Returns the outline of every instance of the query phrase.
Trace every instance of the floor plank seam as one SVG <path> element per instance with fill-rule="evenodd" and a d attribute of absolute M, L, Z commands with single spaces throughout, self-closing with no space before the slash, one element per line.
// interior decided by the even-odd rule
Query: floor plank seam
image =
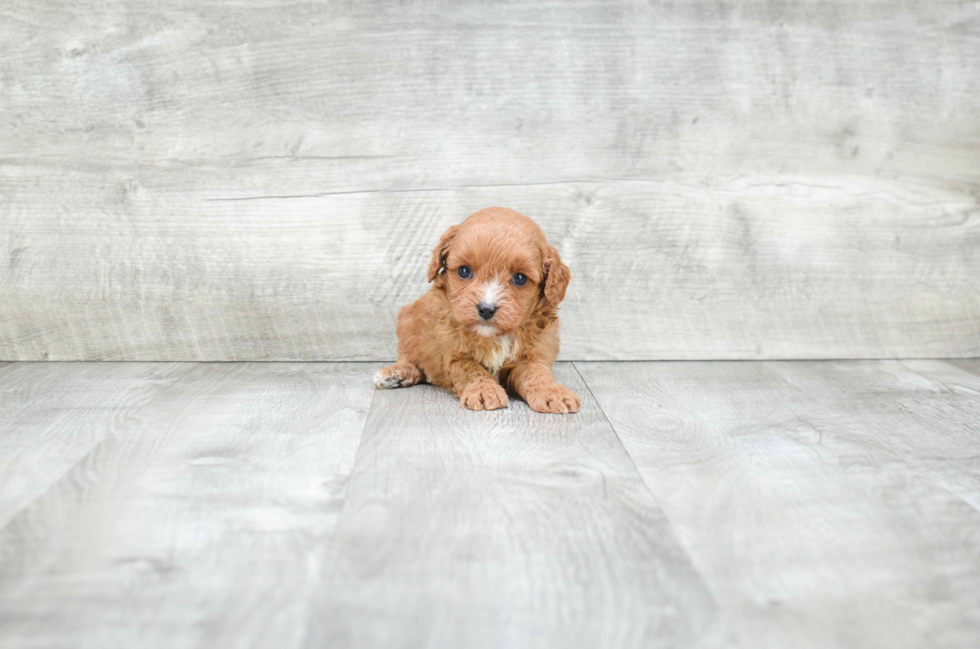
<path fill-rule="evenodd" d="M 518 399 L 499 413 L 469 413 L 443 388 L 377 391 L 368 379 L 380 362 L 313 363 L 203 362 L 88 368 L 0 363 L 11 406 L 26 404 L 58 424 L 51 446 L 68 443 L 77 412 L 113 406 L 114 420 L 96 419 L 77 449 L 53 468 L 0 528 L 0 600 L 6 613 L 0 636 L 46 646 L 71 638 L 104 643 L 133 637 L 165 642 L 286 646 L 465 646 L 506 628 L 509 639 L 562 638 L 552 646 L 629 646 L 649 632 L 673 646 L 738 647 L 788 645 L 805 636 L 817 647 L 891 637 L 892 643 L 974 646 L 979 627 L 972 611 L 980 590 L 976 549 L 980 363 L 891 359 L 873 362 L 707 362 L 626 364 L 562 361 L 554 375 L 584 399 L 580 414 L 543 418 Z M 4 413 L 8 429 L 30 431 L 29 420 Z M 37 466 L 22 460 L 8 466 L 30 474 Z M 10 440 L 33 448 L 37 440 L 26 433 Z"/>
<path fill-rule="evenodd" d="M 120 422 L 117 428 L 117 432 L 111 433 L 102 438 L 46 488 L 12 514 L 0 527 L 0 532 L 4 531 L 40 500 L 47 496 L 52 490 L 58 488 L 66 478 L 100 449 L 111 439 L 115 438 L 138 415 L 181 380 L 200 363 L 189 362 L 186 369 L 178 374 L 174 379 L 164 386 L 138 408 Z"/>
<path fill-rule="evenodd" d="M 703 585 L 710 600 L 728 628 L 734 628 L 729 620 L 728 612 L 722 605 L 710 582 L 706 579 L 704 571 L 698 567 L 695 557 L 685 545 L 681 537 L 676 531 L 674 525 L 665 509 L 643 475 L 612 422 L 594 393 L 591 387 L 577 366 L 575 361 L 570 363 L 582 381 L 607 424 L 610 428 L 646 492 L 651 497 L 657 508 L 661 512 L 666 530 L 671 534 L 677 546 L 684 554 L 691 568 L 700 580 Z M 734 647 L 740 647 L 741 643 L 736 636 Z"/>
<path fill-rule="evenodd" d="M 960 494 L 935 479 L 927 466 L 917 459 L 897 450 L 890 452 L 908 467 L 911 473 L 927 481 L 938 488 L 951 495 L 974 511 L 980 514 L 980 509 Z M 788 378 L 783 376 L 769 366 L 773 361 L 765 361 L 761 365 L 776 377 L 784 381 L 795 389 L 806 395 L 830 411 L 839 412 L 835 408 L 808 390 L 800 386 Z M 863 429 L 864 427 L 862 423 L 843 414 L 837 414 L 849 423 Z M 946 386 L 933 378 L 925 376 L 913 370 L 905 368 L 928 381 Z M 887 399 L 900 406 L 904 407 L 901 401 L 890 395 L 882 393 L 882 397 Z M 887 360 L 895 360 L 900 363 L 899 359 L 883 359 Z"/>
<path fill-rule="evenodd" d="M 589 385 L 577 366 L 575 361 L 570 363 L 582 381 L 596 405 L 603 418 L 614 434 L 624 453 L 629 460 L 634 471 L 641 481 L 647 491 L 661 511 L 665 511 L 656 496 L 643 477 L 642 473 L 629 452 L 618 432 Z M 673 527 L 671 525 L 671 533 L 674 533 Z"/>
<path fill-rule="evenodd" d="M 897 361 L 905 370 L 914 374 L 931 383 L 939 385 L 944 391 L 951 392 L 955 392 L 952 388 L 943 381 L 937 378 L 924 374 L 921 372 L 906 364 L 905 359 Z M 950 364 L 944 359 L 928 359 L 942 362 L 948 369 L 960 369 L 955 366 Z"/>
<path fill-rule="evenodd" d="M 320 561 L 321 575 L 327 570 L 329 560 L 335 553 L 338 540 L 337 531 L 340 527 L 345 514 L 348 510 L 348 491 L 351 479 L 355 473 L 361 457 L 365 430 L 371 421 L 371 416 L 376 406 L 378 397 L 381 390 L 375 388 L 368 411 L 364 419 L 358 439 L 354 457 L 349 474 L 345 480 L 342 491 L 343 504 L 337 515 L 336 523 L 329 533 L 329 538 L 322 551 Z M 312 624 L 312 615 L 307 615 L 304 629 L 300 640 L 297 644 L 298 649 L 308 647 Z M 311 612 L 316 603 L 316 593 L 307 604 Z M 378 365 L 374 362 L 366 362 L 364 364 Z"/>

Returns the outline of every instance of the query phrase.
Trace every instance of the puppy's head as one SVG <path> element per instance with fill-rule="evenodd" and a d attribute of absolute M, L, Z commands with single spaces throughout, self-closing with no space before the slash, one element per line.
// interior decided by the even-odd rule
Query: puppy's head
<path fill-rule="evenodd" d="M 570 271 L 562 262 L 555 247 L 549 246 L 540 227 L 531 219 L 512 210 L 501 208 L 488 208 L 472 214 L 462 223 L 447 230 L 434 250 L 427 278 L 448 295 L 454 317 L 463 327 L 484 337 L 493 337 L 506 334 L 520 327 L 542 308 L 558 306 L 563 298 L 570 279 Z"/>

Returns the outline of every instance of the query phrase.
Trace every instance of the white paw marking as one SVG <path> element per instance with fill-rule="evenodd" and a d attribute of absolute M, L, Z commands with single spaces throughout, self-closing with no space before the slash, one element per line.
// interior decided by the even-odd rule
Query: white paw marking
<path fill-rule="evenodd" d="M 378 370 L 374 375 L 373 380 L 376 387 L 380 389 L 391 389 L 401 387 L 402 379 L 397 376 L 385 376 L 382 370 Z"/>

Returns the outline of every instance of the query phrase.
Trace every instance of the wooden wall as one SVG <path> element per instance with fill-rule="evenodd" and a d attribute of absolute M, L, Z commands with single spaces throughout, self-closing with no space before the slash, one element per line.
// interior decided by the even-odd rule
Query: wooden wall
<path fill-rule="evenodd" d="M 980 356 L 980 6 L 975 2 L 834 1 L 662 2 L 234 2 L 210 0 L 0 1 L 0 359 L 195 359 L 392 359 L 396 309 L 425 290 L 427 256 L 443 229 L 481 207 L 504 204 L 537 218 L 573 270 L 563 314 L 564 359 L 642 359 L 955 357 Z"/>

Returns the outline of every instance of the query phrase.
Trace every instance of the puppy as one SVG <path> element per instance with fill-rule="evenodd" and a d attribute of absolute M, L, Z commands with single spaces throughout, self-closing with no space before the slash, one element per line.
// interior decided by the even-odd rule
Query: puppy
<path fill-rule="evenodd" d="M 574 413 L 580 408 L 580 397 L 554 380 L 551 369 L 559 350 L 557 308 L 570 281 L 570 272 L 535 221 L 513 210 L 496 207 L 480 210 L 444 233 L 433 252 L 427 278 L 434 286 L 419 300 L 401 309 L 397 321 L 398 363 L 379 370 L 373 378 L 377 388 L 406 387 L 424 381 L 452 390 L 464 409 L 483 410 L 504 408 L 509 400 L 505 386 L 525 400 L 533 410 L 545 413 Z"/>

